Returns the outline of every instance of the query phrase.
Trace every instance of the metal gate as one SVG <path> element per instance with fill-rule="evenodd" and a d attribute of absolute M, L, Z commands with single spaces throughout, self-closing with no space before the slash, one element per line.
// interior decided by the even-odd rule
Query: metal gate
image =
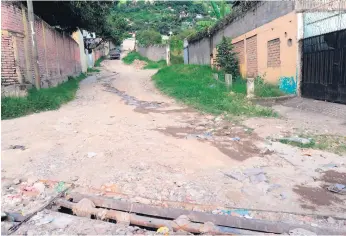
<path fill-rule="evenodd" d="M 304 39 L 303 42 L 303 60 L 302 83 L 301 89 L 302 93 L 302 96 L 310 98 L 346 104 L 346 30 L 343 30 Z"/>

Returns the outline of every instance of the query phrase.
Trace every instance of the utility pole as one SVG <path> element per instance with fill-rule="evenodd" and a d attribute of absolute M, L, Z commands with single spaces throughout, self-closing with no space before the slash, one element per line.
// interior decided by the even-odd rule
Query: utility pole
<path fill-rule="evenodd" d="M 34 22 L 35 18 L 34 19 L 33 5 L 32 0 L 27 0 L 28 14 L 29 23 L 30 27 L 31 37 L 32 50 L 33 62 L 35 77 L 35 85 L 36 89 L 40 89 L 41 85 L 39 70 L 38 53 L 37 48 L 37 44 L 35 32 Z"/>

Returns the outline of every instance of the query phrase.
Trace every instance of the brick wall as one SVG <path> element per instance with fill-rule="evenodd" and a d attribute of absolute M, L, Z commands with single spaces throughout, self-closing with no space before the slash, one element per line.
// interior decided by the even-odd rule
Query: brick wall
<path fill-rule="evenodd" d="M 2 71 L 1 69 L 2 87 L 4 88 L 11 85 L 20 84 L 34 84 L 35 78 L 33 67 L 33 61 L 31 47 L 31 36 L 30 27 L 28 22 L 27 9 L 18 3 L 2 2 L 1 7 L 1 27 L 2 31 L 1 40 L 2 44 L 1 48 L 2 52 L 1 58 Z M 41 80 L 41 87 L 47 87 L 54 86 L 66 80 L 68 76 L 77 74 L 81 72 L 80 53 L 78 44 L 66 33 L 57 31 L 35 15 L 34 29 L 35 28 L 38 52 L 39 72 Z"/>
<path fill-rule="evenodd" d="M 270 67 L 280 67 L 281 63 L 280 58 L 280 39 L 278 38 L 267 42 L 267 66 Z"/>
<path fill-rule="evenodd" d="M 237 53 L 239 64 L 243 64 L 245 63 L 244 50 L 244 42 L 243 40 L 233 44 L 234 47 L 233 50 L 236 54 Z"/>
<path fill-rule="evenodd" d="M 257 35 L 251 37 L 246 39 L 246 52 L 247 58 L 246 56 L 247 64 L 247 76 L 249 77 L 253 77 L 257 76 L 258 67 L 257 58 Z"/>

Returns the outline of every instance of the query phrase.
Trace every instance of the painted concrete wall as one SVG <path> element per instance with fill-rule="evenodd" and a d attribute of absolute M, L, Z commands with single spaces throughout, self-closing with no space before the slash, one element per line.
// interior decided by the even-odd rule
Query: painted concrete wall
<path fill-rule="evenodd" d="M 295 78 L 296 74 L 297 43 L 297 18 L 295 12 L 290 13 L 253 30 L 233 39 L 231 42 L 235 44 L 244 41 L 244 60 L 241 60 L 240 67 L 241 73 L 245 78 L 247 75 L 248 66 L 247 64 L 249 60 L 247 60 L 248 54 L 246 48 L 250 38 L 257 35 L 257 72 L 259 76 L 264 76 L 265 80 L 272 83 L 278 83 L 283 78 Z M 268 48 L 268 42 L 278 39 L 280 43 L 279 48 L 280 46 L 279 56 L 280 60 L 279 65 L 274 63 L 269 62 L 268 66 L 268 50 L 271 50 L 270 45 Z"/>
<path fill-rule="evenodd" d="M 243 51 L 240 63 L 240 69 L 241 73 L 245 78 L 248 74 L 248 71 L 263 76 L 265 80 L 269 82 L 290 85 L 289 92 L 295 91 L 296 83 L 297 37 L 297 17 L 294 11 L 294 1 L 267 1 L 259 4 L 254 9 L 249 11 L 235 19 L 223 29 L 214 34 L 211 38 L 204 38 L 196 42 L 189 42 L 189 64 L 201 64 L 214 65 L 216 56 L 216 47 L 220 42 L 223 36 L 231 37 L 234 44 L 237 44 L 237 51 Z M 274 51 L 270 54 L 280 58 L 280 63 L 274 63 L 270 61 L 268 67 L 268 51 Z M 268 41 L 278 40 L 280 49 L 268 47 Z"/>
<path fill-rule="evenodd" d="M 153 61 L 167 60 L 166 59 L 166 46 L 158 45 L 151 45 L 153 46 L 144 47 L 138 46 L 137 49 L 138 53 L 143 56 L 148 58 Z"/>
<path fill-rule="evenodd" d="M 315 36 L 332 32 L 344 29 L 346 29 L 346 12 L 336 11 L 334 12 L 308 12 L 303 14 L 304 28 L 304 38 L 312 37 Z"/>
<path fill-rule="evenodd" d="M 78 29 L 77 31 L 72 34 L 72 38 L 77 42 L 79 46 L 80 56 L 80 60 L 82 71 L 82 72 L 86 72 L 88 67 L 87 62 L 87 57 L 85 53 L 84 42 L 82 32 Z"/>
<path fill-rule="evenodd" d="M 210 40 L 209 38 L 205 38 L 201 40 L 192 44 L 189 44 L 188 50 L 189 60 L 189 64 L 193 64 L 210 65 L 210 53 L 211 55 L 210 48 Z"/>
<path fill-rule="evenodd" d="M 125 39 L 122 44 L 122 50 L 129 51 L 131 51 L 135 49 L 135 38 L 127 38 L 129 39 Z"/>
<path fill-rule="evenodd" d="M 257 6 L 254 10 L 249 11 L 243 16 L 236 19 L 230 24 L 228 25 L 222 30 L 213 35 L 213 48 L 215 48 L 217 44 L 219 44 L 223 36 L 234 38 L 246 33 L 270 22 L 276 19 L 293 11 L 294 9 L 294 1 L 264 1 Z"/>

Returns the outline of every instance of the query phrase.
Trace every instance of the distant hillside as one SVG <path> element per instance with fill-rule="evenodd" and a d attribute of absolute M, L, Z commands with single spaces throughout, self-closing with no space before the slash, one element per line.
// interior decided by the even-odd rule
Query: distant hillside
<path fill-rule="evenodd" d="M 163 35 L 168 35 L 171 30 L 174 35 L 185 29 L 195 26 L 197 21 L 209 21 L 213 16 L 212 10 L 211 10 L 209 5 L 199 1 L 167 1 L 149 2 L 139 1 L 137 2 L 125 2 L 114 7 L 114 14 L 123 16 L 129 23 L 132 31 L 135 31 L 149 29 L 153 29 L 159 32 Z"/>

